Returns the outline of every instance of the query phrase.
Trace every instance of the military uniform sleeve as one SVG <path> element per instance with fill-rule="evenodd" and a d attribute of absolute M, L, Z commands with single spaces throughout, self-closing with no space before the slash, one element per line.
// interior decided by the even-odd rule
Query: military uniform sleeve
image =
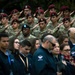
<path fill-rule="evenodd" d="M 6 28 L 4 26 L 1 30 L 0 28 L 0 32 L 6 31 L 5 30 Z"/>

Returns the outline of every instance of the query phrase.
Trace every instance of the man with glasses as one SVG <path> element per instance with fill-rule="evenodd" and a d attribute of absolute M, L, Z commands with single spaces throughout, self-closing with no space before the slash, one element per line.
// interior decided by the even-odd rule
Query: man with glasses
<path fill-rule="evenodd" d="M 56 65 L 54 61 L 54 58 L 51 51 L 55 45 L 56 41 L 57 42 L 55 37 L 49 34 L 44 34 L 41 39 L 41 43 L 42 42 L 40 46 L 35 52 L 33 56 L 34 66 L 36 75 L 57 75 L 57 70 Z"/>

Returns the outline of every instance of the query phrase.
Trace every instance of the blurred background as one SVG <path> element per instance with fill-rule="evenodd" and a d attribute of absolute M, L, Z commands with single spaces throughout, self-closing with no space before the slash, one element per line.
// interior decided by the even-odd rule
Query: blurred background
<path fill-rule="evenodd" d="M 28 4 L 29 5 L 30 5 L 33 11 L 34 12 L 38 6 L 41 6 L 45 11 L 47 9 L 50 4 L 55 4 L 57 8 L 57 11 L 59 11 L 61 6 L 66 5 L 68 5 L 69 6 L 71 10 L 75 10 L 75 0 L 0 0 L 0 12 L 5 12 L 9 14 L 10 14 L 10 11 L 16 8 L 17 9 L 20 11 L 23 9 L 24 5 Z"/>

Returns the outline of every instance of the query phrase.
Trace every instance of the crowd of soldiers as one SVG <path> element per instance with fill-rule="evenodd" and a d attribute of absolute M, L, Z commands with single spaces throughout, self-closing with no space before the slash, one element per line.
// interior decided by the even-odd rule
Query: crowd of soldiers
<path fill-rule="evenodd" d="M 0 75 L 75 75 L 75 38 L 75 11 L 71 11 L 69 7 L 67 6 L 63 6 L 61 7 L 59 12 L 57 12 L 56 6 L 53 4 L 51 4 L 46 11 L 41 7 L 37 7 L 35 13 L 33 13 L 30 6 L 29 5 L 25 5 L 22 11 L 18 11 L 17 9 L 13 9 L 9 15 L 6 13 L 0 13 Z M 48 17 L 47 15 L 48 13 Z"/>

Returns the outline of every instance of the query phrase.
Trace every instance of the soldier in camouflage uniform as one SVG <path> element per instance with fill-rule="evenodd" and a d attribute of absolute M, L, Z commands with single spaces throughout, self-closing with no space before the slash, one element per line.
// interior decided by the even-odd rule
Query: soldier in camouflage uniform
<path fill-rule="evenodd" d="M 50 12 L 50 17 L 51 21 L 47 24 L 47 27 L 52 30 L 53 30 L 53 33 L 52 34 L 56 37 L 58 37 L 58 34 L 57 33 L 60 26 L 61 31 L 64 27 L 62 24 L 61 26 L 59 22 L 58 24 L 58 17 L 57 19 L 58 16 L 56 12 L 52 12 L 51 14 Z"/>
<path fill-rule="evenodd" d="M 65 17 L 63 20 L 63 24 L 64 28 L 62 29 L 59 28 L 59 29 L 58 33 L 60 37 L 61 34 L 64 34 L 68 36 L 68 31 L 71 26 L 70 25 L 71 20 L 70 19 L 69 17 Z"/>
<path fill-rule="evenodd" d="M 30 40 L 29 39 L 37 38 L 31 34 L 30 33 L 30 28 L 27 24 L 23 24 L 21 31 L 22 31 L 22 34 L 18 36 L 18 38 L 20 41 L 20 42 L 26 39 Z"/>
<path fill-rule="evenodd" d="M 25 5 L 23 9 L 24 18 L 23 16 L 24 20 L 23 22 L 22 20 L 22 24 L 24 24 L 28 21 L 27 20 L 26 18 L 27 14 L 31 14 L 32 10 L 31 12 L 31 7 L 29 5 Z"/>
<path fill-rule="evenodd" d="M 26 24 L 30 26 L 31 30 L 38 22 L 37 19 L 32 15 L 34 14 L 27 14 L 26 18 L 27 20 Z"/>
<path fill-rule="evenodd" d="M 9 32 L 12 28 L 10 24 L 9 25 L 8 15 L 4 13 L 0 15 L 1 24 L 0 27 L 0 32 L 7 32 L 9 35 Z"/>
<path fill-rule="evenodd" d="M 47 24 L 46 19 L 40 19 L 39 22 L 39 24 L 32 32 L 33 35 L 39 38 L 41 38 L 41 37 L 43 34 L 48 32 Z"/>
<path fill-rule="evenodd" d="M 20 26 L 20 21 L 18 19 L 15 19 L 11 22 L 11 25 L 12 25 L 12 29 L 9 31 L 9 38 L 16 37 L 22 34 L 22 32 L 20 32 L 21 31 L 21 29 L 19 29 L 19 26 Z M 20 34 L 18 35 L 18 33 Z M 20 33 L 19 32 L 20 32 Z"/>

